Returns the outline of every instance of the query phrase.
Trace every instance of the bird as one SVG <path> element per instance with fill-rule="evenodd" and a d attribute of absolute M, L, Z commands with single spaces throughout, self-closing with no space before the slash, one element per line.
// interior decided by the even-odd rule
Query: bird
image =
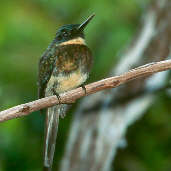
<path fill-rule="evenodd" d="M 38 77 L 38 98 L 49 97 L 47 96 L 56 95 L 60 102 L 60 94 L 78 87 L 80 86 L 86 91 L 85 87 L 83 85 L 89 76 L 90 71 L 92 67 L 92 62 L 93 60 L 91 51 L 86 44 L 85 39 L 84 30 L 88 24 L 96 14 L 92 14 L 85 20 L 80 24 L 69 24 L 61 26 L 57 31 L 54 39 L 40 58 L 39 62 Z M 60 105 L 53 106 L 46 109 L 45 134 L 44 151 L 43 166 L 44 170 L 50 171 L 52 168 L 54 155 L 57 136 L 59 120 L 60 117 L 64 117 L 69 106 L 70 105 L 64 104 L 58 104 Z"/>

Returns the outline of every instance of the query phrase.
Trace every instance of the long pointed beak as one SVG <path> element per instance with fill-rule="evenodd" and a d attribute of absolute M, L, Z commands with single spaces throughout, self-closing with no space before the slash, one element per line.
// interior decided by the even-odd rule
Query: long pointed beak
<path fill-rule="evenodd" d="M 92 19 L 95 15 L 94 13 L 88 17 L 83 23 L 79 25 L 78 30 L 79 31 L 83 31 L 87 25 Z"/>

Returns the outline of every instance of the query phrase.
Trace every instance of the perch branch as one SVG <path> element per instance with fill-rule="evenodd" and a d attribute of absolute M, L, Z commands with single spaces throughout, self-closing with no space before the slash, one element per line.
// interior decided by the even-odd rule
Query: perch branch
<path fill-rule="evenodd" d="M 119 76 L 116 76 L 108 78 L 89 84 L 85 86 L 86 90 L 86 95 L 84 90 L 80 87 L 70 91 L 60 94 L 60 103 L 56 96 L 51 96 L 40 99 L 27 103 L 16 106 L 0 112 L 0 122 L 3 122 L 11 119 L 16 118 L 30 114 L 32 112 L 55 105 L 60 104 L 58 103 L 67 104 L 74 103 L 77 99 L 81 98 L 81 97 L 89 95 L 105 89 L 114 88 L 120 85 L 128 82 L 128 81 L 142 77 L 148 76 L 155 73 L 171 69 L 171 60 L 164 60 L 166 61 L 155 62 L 144 65 L 136 68 L 124 73 Z"/>

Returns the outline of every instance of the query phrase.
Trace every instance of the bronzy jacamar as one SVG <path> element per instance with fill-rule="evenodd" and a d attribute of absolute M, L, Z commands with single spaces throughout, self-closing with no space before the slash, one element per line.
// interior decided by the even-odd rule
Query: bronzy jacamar
<path fill-rule="evenodd" d="M 47 49 L 41 57 L 39 62 L 38 89 L 39 98 L 48 97 L 46 96 L 56 95 L 60 97 L 60 93 L 62 93 L 75 88 L 82 85 L 88 78 L 92 63 L 92 55 L 90 50 L 87 46 L 85 42 L 84 34 L 84 30 L 87 25 L 94 16 L 94 14 L 86 19 L 82 24 L 71 24 L 65 25 L 59 28 L 54 39 Z M 68 107 L 66 103 L 47 108 L 45 131 L 44 157 L 44 170 L 51 170 L 53 162 L 53 158 L 55 150 L 56 140 L 58 128 L 59 120 L 59 116 L 64 116 Z"/>

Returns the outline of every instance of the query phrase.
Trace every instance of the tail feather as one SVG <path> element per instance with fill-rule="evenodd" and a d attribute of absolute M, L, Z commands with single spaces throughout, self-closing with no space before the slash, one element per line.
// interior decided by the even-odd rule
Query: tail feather
<path fill-rule="evenodd" d="M 54 106 L 47 109 L 46 124 L 45 132 L 45 136 L 44 153 L 44 170 L 50 171 L 52 167 L 54 154 L 55 150 L 56 141 L 57 135 L 58 130 L 59 118 L 60 105 L 56 106 Z"/>

